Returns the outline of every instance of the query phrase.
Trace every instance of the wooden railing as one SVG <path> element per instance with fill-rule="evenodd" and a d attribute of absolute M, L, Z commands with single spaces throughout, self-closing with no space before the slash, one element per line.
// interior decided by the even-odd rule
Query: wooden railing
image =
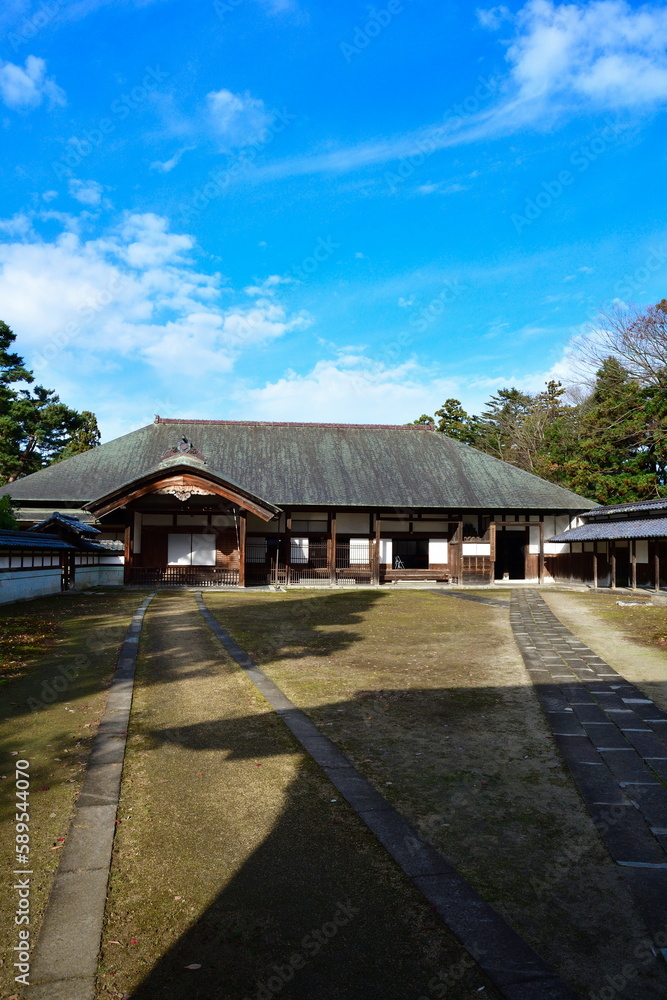
<path fill-rule="evenodd" d="M 129 583 L 133 585 L 168 587 L 202 587 L 239 586 L 239 569 L 227 569 L 215 567 L 185 566 L 168 566 L 166 567 L 132 567 L 129 572 Z"/>

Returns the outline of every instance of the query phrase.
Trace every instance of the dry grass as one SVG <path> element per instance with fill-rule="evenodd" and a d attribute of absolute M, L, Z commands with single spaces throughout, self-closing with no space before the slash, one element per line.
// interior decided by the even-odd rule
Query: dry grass
<path fill-rule="evenodd" d="M 21 654 L 13 658 L 13 674 L 2 687 L 2 708 L 0 714 L 0 860 L 4 873 L 14 869 L 15 761 L 24 757 L 30 761 L 31 785 L 30 789 L 31 903 L 31 933 L 34 944 L 76 798 L 119 648 L 131 615 L 141 599 L 140 593 L 86 593 L 39 599 L 19 606 L 0 607 L 0 633 L 20 637 Z M 12 947 L 16 944 L 13 919 L 16 900 L 8 877 L 0 885 L 0 997 L 15 993 Z M 60 668 L 75 669 L 77 675 L 68 681 Z"/>

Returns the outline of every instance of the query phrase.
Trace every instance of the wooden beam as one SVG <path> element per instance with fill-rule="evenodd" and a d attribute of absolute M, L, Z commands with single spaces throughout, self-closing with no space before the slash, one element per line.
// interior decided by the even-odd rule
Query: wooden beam
<path fill-rule="evenodd" d="M 654 574 L 655 588 L 656 592 L 660 592 L 660 569 L 659 546 L 658 539 L 655 540 L 654 565 Z"/>
<path fill-rule="evenodd" d="M 375 531 L 374 546 L 372 564 L 372 573 L 371 580 L 375 585 L 379 585 L 380 581 L 380 548 L 381 526 L 381 517 L 375 514 Z"/>
<path fill-rule="evenodd" d="M 246 545 L 247 523 L 247 516 L 245 511 L 239 511 L 239 587 L 246 587 Z"/>
<path fill-rule="evenodd" d="M 599 589 L 598 588 L 598 564 L 597 541 L 594 542 L 593 561 L 593 585 L 595 590 Z"/>
<path fill-rule="evenodd" d="M 636 546 L 636 541 L 631 539 L 630 541 L 631 563 L 631 588 L 636 591 L 637 588 L 637 569 Z"/>

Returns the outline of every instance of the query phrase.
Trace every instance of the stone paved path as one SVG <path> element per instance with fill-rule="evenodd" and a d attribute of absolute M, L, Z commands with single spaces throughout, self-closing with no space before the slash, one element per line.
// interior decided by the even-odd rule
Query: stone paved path
<path fill-rule="evenodd" d="M 665 958 L 667 938 L 667 716 L 640 690 L 628 682 L 561 623 L 536 591 L 513 591 L 510 618 L 515 637 L 562 755 L 608 849 L 633 890 L 640 909 Z"/>

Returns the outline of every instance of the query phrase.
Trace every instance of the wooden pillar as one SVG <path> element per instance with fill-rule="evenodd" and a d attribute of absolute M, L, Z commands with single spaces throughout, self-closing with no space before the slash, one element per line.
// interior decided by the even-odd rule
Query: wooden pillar
<path fill-rule="evenodd" d="M 539 523 L 539 566 L 538 570 L 539 584 L 544 585 L 545 562 L 544 557 L 544 523 L 542 519 Z"/>
<path fill-rule="evenodd" d="M 490 573 L 490 584 L 494 584 L 495 580 L 496 541 L 496 535 L 497 529 L 495 521 L 491 521 L 489 527 L 490 557 L 490 562 L 491 566 Z"/>
<path fill-rule="evenodd" d="M 636 541 L 631 539 L 629 542 L 630 546 L 631 562 L 631 588 L 636 591 L 637 588 L 637 570 L 636 547 Z"/>
<path fill-rule="evenodd" d="M 291 511 L 286 511 L 285 555 L 285 565 L 286 569 L 285 574 L 285 581 L 286 585 L 289 585 L 291 581 L 291 546 L 292 524 L 292 515 Z"/>
<path fill-rule="evenodd" d="M 246 545 L 247 523 L 247 516 L 246 511 L 241 510 L 239 514 L 239 587 L 246 587 Z"/>
<path fill-rule="evenodd" d="M 126 512 L 126 524 L 124 534 L 124 584 L 128 585 L 130 581 L 130 573 L 132 561 L 132 543 L 133 523 L 134 519 L 131 512 Z"/>
<path fill-rule="evenodd" d="M 611 588 L 616 590 L 616 559 L 614 541 L 610 539 L 609 544 L 610 572 L 611 578 Z"/>
<path fill-rule="evenodd" d="M 594 542 L 593 561 L 593 585 L 595 590 L 599 589 L 598 588 L 598 560 L 597 545 L 597 541 Z"/>
<path fill-rule="evenodd" d="M 657 538 L 654 543 L 655 547 L 654 554 L 654 572 L 655 588 L 656 592 L 660 592 L 660 569 L 659 546 Z"/>
<path fill-rule="evenodd" d="M 337 581 L 336 572 L 336 557 L 337 535 L 337 519 L 335 511 L 329 515 L 329 532 L 328 549 L 329 577 L 331 585 L 335 585 Z"/>
<path fill-rule="evenodd" d="M 379 585 L 380 581 L 380 548 L 381 526 L 381 517 L 376 514 L 375 519 L 375 534 L 373 546 L 372 571 L 371 579 L 373 584 Z"/>

